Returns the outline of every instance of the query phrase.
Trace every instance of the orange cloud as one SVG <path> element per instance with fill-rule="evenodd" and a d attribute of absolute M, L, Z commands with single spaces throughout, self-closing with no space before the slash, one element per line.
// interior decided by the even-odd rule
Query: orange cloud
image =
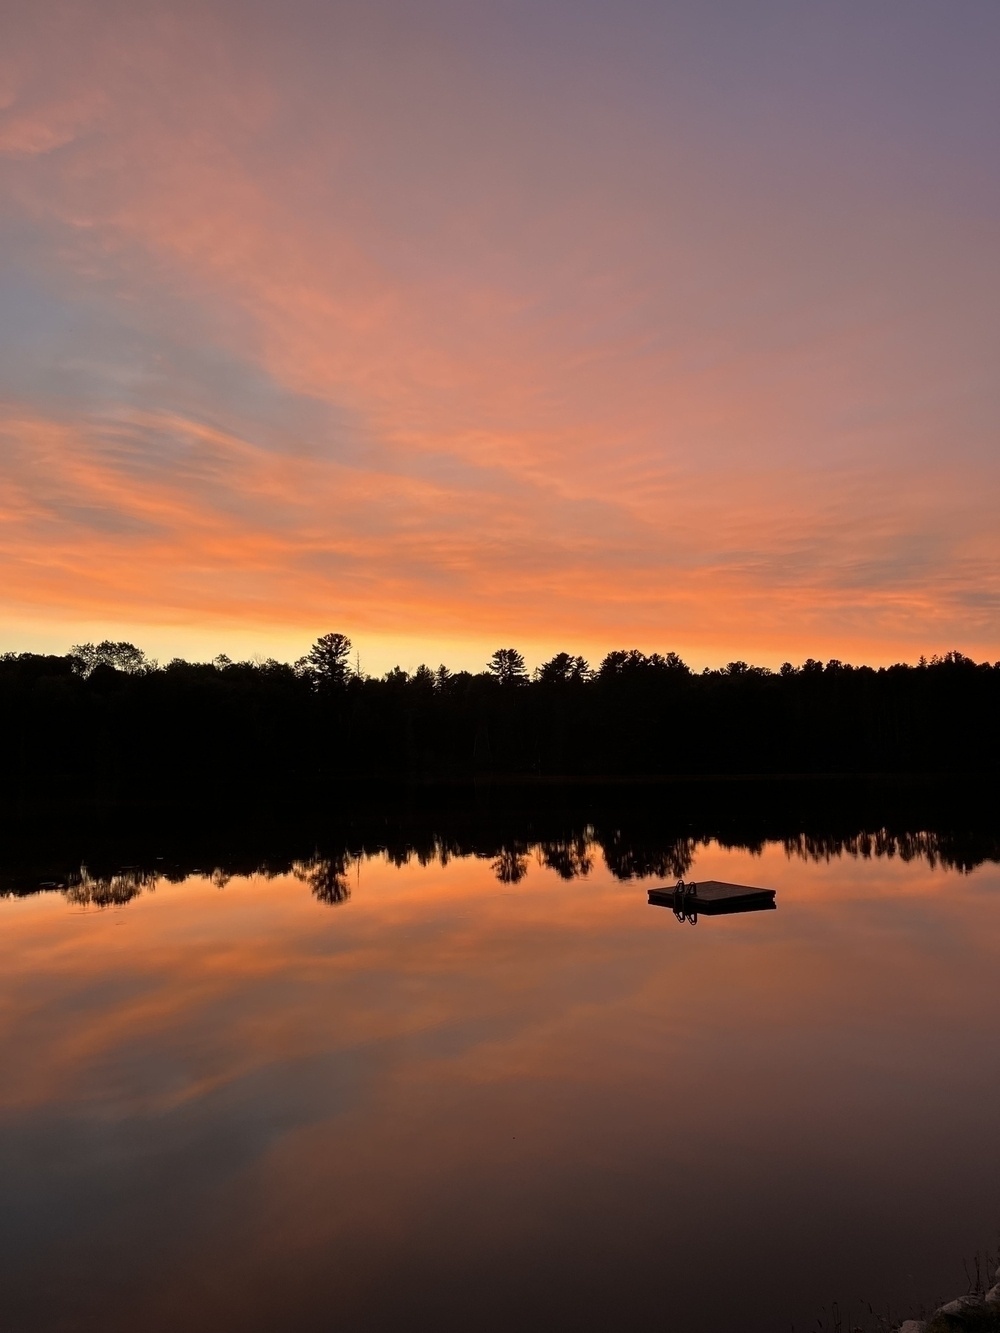
<path fill-rule="evenodd" d="M 43 327 L 35 359 L 21 349 L 0 389 L 4 407 L 3 597 L 14 616 L 301 628 L 304 636 L 335 623 L 356 634 L 519 637 L 595 649 L 631 640 L 701 656 L 885 656 L 949 649 L 997 651 L 997 476 L 986 352 L 997 310 L 974 221 L 903 192 L 887 200 L 874 179 L 854 183 L 851 209 L 820 164 L 811 164 L 810 198 L 783 181 L 749 199 L 694 152 L 712 143 L 710 126 L 662 136 L 580 104 L 579 138 L 545 115 L 474 95 L 470 72 L 431 41 L 419 61 L 353 14 L 333 77 L 219 6 L 132 15 L 110 27 L 82 5 L 54 36 L 56 77 L 46 73 L 38 32 L 21 34 L 0 141 L 14 146 L 4 169 L 14 216 L 35 229 L 29 249 L 14 228 L 8 242 L 31 276 L 24 307 Z M 950 280 L 928 283 L 924 267 L 935 258 Z"/>

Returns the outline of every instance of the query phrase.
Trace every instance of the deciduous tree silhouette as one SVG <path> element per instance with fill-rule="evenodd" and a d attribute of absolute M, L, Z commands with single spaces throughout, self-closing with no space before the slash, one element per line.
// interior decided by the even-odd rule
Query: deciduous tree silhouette
<path fill-rule="evenodd" d="M 156 663 L 147 658 L 144 652 L 129 642 L 105 640 L 98 644 L 86 643 L 74 646 L 71 650 L 71 657 L 75 659 L 75 670 L 87 678 L 100 665 L 132 675 L 143 674 L 156 669 Z"/>

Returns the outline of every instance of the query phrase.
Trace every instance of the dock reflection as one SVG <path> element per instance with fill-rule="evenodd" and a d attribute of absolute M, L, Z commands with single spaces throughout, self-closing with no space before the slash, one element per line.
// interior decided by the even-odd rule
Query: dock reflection
<path fill-rule="evenodd" d="M 658 887 L 648 890 L 649 905 L 668 907 L 680 923 L 697 924 L 699 916 L 714 916 L 761 911 L 770 911 L 776 909 L 776 895 L 774 890 L 711 880 L 696 882 L 679 879 L 674 887 Z"/>

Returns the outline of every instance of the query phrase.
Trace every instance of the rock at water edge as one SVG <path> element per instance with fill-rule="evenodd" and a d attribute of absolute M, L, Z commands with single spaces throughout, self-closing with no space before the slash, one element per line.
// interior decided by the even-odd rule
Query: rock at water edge
<path fill-rule="evenodd" d="M 979 1296 L 966 1296 L 955 1299 L 943 1305 L 936 1310 L 933 1317 L 944 1316 L 954 1316 L 961 1315 L 966 1311 L 982 1305 L 983 1299 Z"/>

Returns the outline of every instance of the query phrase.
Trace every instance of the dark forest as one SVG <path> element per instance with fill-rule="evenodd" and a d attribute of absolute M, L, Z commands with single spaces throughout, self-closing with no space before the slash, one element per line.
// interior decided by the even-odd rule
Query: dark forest
<path fill-rule="evenodd" d="M 480 674 L 422 667 L 374 678 L 351 670 L 351 643 L 344 635 L 329 634 L 294 666 L 273 661 L 155 664 L 128 643 L 83 644 L 64 656 L 7 653 L 0 657 L 0 708 L 7 792 L 80 792 L 108 794 L 245 787 L 294 789 L 369 779 L 414 782 L 517 778 L 655 778 L 673 776 L 831 774 L 996 774 L 1000 749 L 1000 664 L 976 663 L 957 652 L 908 665 L 875 668 L 812 660 L 774 672 L 740 662 L 695 674 L 673 653 L 610 652 L 596 669 L 569 653 L 558 654 L 529 676 L 516 649 L 499 649 Z"/>

